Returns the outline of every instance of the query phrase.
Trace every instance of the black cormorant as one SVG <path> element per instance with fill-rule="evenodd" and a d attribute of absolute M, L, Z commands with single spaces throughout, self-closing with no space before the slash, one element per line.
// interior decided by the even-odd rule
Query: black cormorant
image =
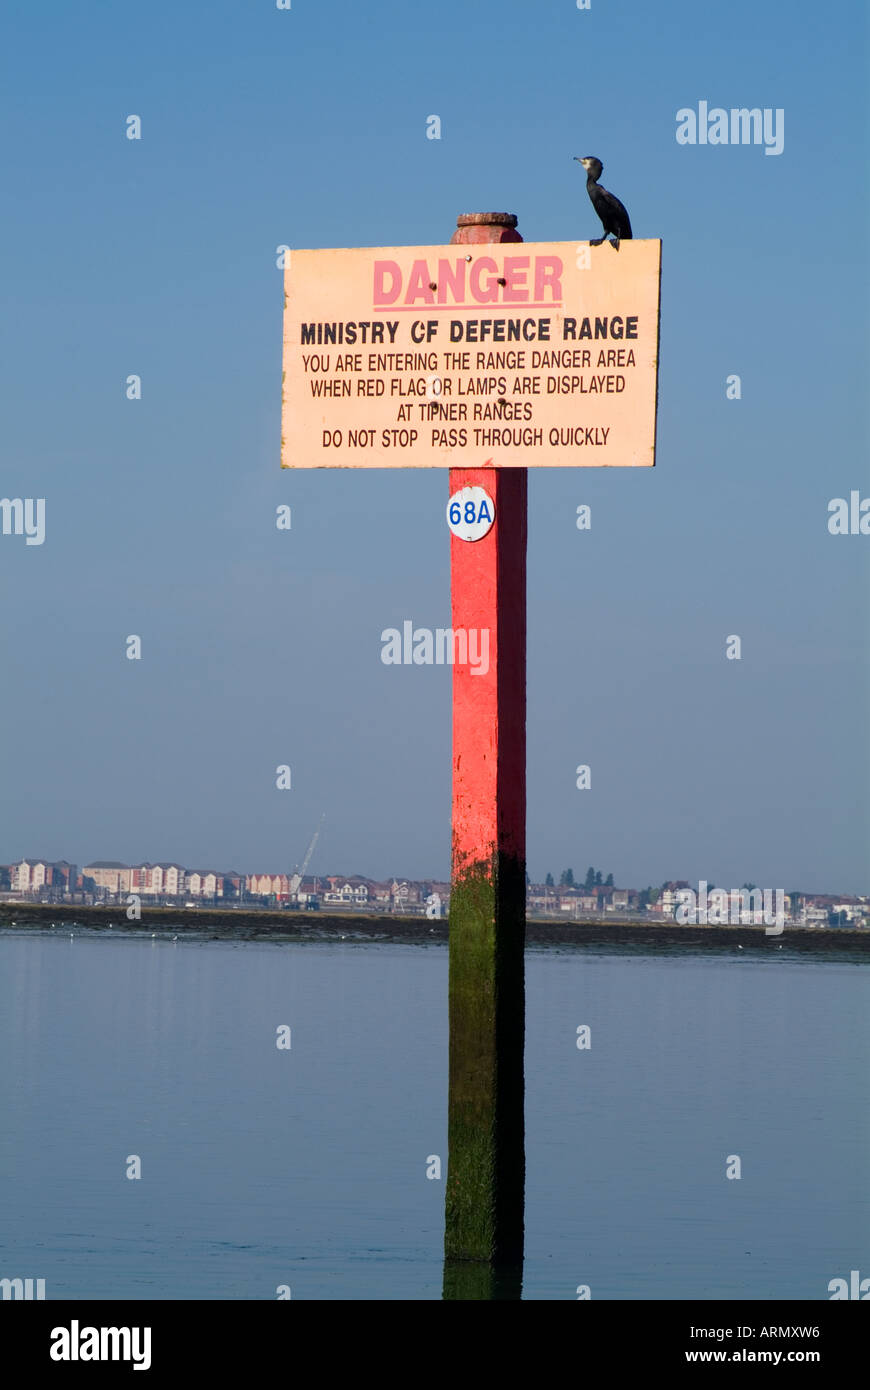
<path fill-rule="evenodd" d="M 603 170 L 603 165 L 596 156 L 575 157 L 587 171 L 587 191 L 594 208 L 604 227 L 604 236 L 590 241 L 590 245 L 600 245 L 611 233 L 615 238 L 615 242 L 609 243 L 618 250 L 620 239 L 632 239 L 631 226 L 627 210 L 616 196 L 599 185 L 598 181 Z"/>

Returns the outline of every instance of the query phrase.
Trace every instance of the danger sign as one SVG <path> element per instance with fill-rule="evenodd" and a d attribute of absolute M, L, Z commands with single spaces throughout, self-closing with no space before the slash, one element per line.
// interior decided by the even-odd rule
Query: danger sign
<path fill-rule="evenodd" d="M 617 252 L 610 244 L 528 243 L 293 251 L 286 260 L 285 287 L 282 467 L 422 467 L 649 466 L 654 465 L 659 324 L 660 240 L 622 241 Z"/>

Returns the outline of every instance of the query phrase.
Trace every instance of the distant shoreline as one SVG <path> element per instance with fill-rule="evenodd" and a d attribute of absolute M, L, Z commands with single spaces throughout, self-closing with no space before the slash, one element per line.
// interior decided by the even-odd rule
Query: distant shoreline
<path fill-rule="evenodd" d="M 132 936 L 172 933 L 191 939 L 332 941 L 369 939 L 409 944 L 448 940 L 448 920 L 417 916 L 319 911 L 144 907 L 140 921 L 127 921 L 125 906 L 101 908 L 56 904 L 4 903 L 0 906 L 0 930 L 23 929 L 56 930 L 58 934 L 76 927 L 90 931 L 117 931 Z M 611 944 L 646 949 L 699 946 L 716 949 L 754 949 L 773 953 L 780 947 L 791 952 L 847 952 L 870 956 L 870 930 L 851 928 L 785 928 L 780 935 L 767 935 L 763 926 L 680 926 L 671 922 L 653 923 L 623 919 L 582 918 L 568 922 L 529 918 L 526 925 L 527 945 L 592 946 Z"/>

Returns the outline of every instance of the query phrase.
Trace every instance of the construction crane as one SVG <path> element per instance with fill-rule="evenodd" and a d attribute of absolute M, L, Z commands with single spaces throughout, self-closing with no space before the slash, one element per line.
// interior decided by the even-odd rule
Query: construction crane
<path fill-rule="evenodd" d="M 298 901 L 298 891 L 308 867 L 318 840 L 325 817 L 324 812 L 309 844 L 301 866 L 297 867 L 290 879 L 289 886 L 289 897 L 291 901 Z"/>

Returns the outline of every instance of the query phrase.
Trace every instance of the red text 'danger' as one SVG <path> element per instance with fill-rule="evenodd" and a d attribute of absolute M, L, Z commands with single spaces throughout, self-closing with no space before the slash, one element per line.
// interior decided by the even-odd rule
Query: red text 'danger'
<path fill-rule="evenodd" d="M 410 308 L 419 306 L 501 304 L 561 305 L 563 264 L 560 257 L 549 255 L 504 256 L 501 268 L 493 257 L 480 256 L 468 261 L 465 256 L 440 258 L 432 264 L 422 259 L 414 260 L 405 278 L 402 268 L 395 260 L 375 260 L 373 264 L 373 304 L 375 308 L 403 305 Z"/>

